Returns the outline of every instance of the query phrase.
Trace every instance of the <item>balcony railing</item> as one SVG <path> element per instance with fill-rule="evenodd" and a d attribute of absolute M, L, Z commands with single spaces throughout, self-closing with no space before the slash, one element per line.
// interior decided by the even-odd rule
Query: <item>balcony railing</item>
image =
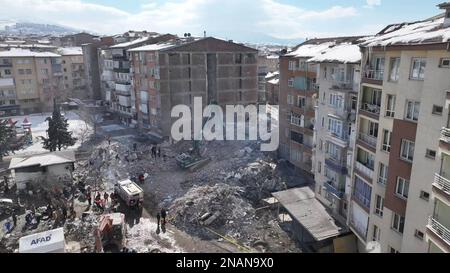
<path fill-rule="evenodd" d="M 346 190 L 342 190 L 338 189 L 339 188 L 335 186 L 332 181 L 329 181 L 325 183 L 324 186 L 328 192 L 329 192 L 333 194 L 339 198 L 342 199 L 344 197 L 345 191 Z"/>
<path fill-rule="evenodd" d="M 374 174 L 374 170 L 371 169 L 367 166 L 360 162 L 356 161 L 355 165 L 355 169 L 359 171 L 365 175 L 370 178 L 372 178 Z"/>
<path fill-rule="evenodd" d="M 14 80 L 13 78 L 1 78 L 0 81 L 0 87 L 13 86 L 15 85 Z"/>
<path fill-rule="evenodd" d="M 376 148 L 377 144 L 377 138 L 373 136 L 360 132 L 359 135 L 359 140 L 360 140 L 365 143 L 374 148 Z"/>
<path fill-rule="evenodd" d="M 332 82 L 332 86 L 331 88 L 335 90 L 345 90 L 350 91 L 354 89 L 354 86 L 353 81 L 345 81 L 335 80 L 333 81 Z"/>
<path fill-rule="evenodd" d="M 432 230 L 435 233 L 443 240 L 448 244 L 450 245 L 450 230 L 446 227 L 443 225 L 437 220 L 432 217 L 429 218 L 428 228 Z"/>
<path fill-rule="evenodd" d="M 444 127 L 443 129 L 442 127 L 441 134 L 441 140 L 450 144 L 450 128 L 448 128 Z"/>
<path fill-rule="evenodd" d="M 365 103 L 363 102 L 361 106 L 361 110 L 362 110 L 378 115 L 380 114 L 380 110 L 381 108 L 380 106 L 369 103 Z"/>
<path fill-rule="evenodd" d="M 435 174 L 434 182 L 433 184 L 447 193 L 450 194 L 450 180 L 438 174 Z"/>
<path fill-rule="evenodd" d="M 375 80 L 383 80 L 384 78 L 384 70 L 366 70 L 365 73 L 365 78 Z"/>

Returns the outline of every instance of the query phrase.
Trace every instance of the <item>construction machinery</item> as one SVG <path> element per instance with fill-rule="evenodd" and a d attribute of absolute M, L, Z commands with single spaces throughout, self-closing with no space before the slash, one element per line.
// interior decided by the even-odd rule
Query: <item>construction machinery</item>
<path fill-rule="evenodd" d="M 124 246 L 126 230 L 125 215 L 121 213 L 113 213 L 100 216 L 100 222 L 98 228 L 94 232 L 96 244 L 96 252 L 119 252 Z"/>

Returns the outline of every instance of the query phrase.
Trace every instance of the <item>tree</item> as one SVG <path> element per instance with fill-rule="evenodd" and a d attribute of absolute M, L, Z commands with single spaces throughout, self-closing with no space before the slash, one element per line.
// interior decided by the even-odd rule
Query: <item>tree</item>
<path fill-rule="evenodd" d="M 0 120 L 0 161 L 2 161 L 3 157 L 8 155 L 12 152 L 19 150 L 23 147 L 24 143 L 23 138 L 18 138 L 16 134 L 15 127 L 15 123 L 9 123 L 9 121 L 5 119 L 6 120 Z"/>
<path fill-rule="evenodd" d="M 62 148 L 66 149 L 68 147 L 74 145 L 77 139 L 72 136 L 72 132 L 68 131 L 68 123 L 66 118 L 65 120 L 61 114 L 59 107 L 56 104 L 56 99 L 54 102 L 54 110 L 52 116 L 47 118 L 46 121 L 48 121 L 49 127 L 47 131 L 48 138 L 42 137 L 43 141 L 43 147 L 48 150 L 52 152 L 57 150 L 57 148 L 60 152 Z"/>

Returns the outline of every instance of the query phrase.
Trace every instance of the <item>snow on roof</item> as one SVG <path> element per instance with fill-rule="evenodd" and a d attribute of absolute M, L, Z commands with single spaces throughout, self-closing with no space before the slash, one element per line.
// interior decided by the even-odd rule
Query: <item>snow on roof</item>
<path fill-rule="evenodd" d="M 444 43 L 450 41 L 450 27 L 443 28 L 444 18 L 442 18 L 435 20 L 429 20 L 412 23 L 397 24 L 389 26 L 379 34 L 371 38 L 366 39 L 362 46 L 372 47 L 375 46 L 404 45 L 431 43 Z"/>
<path fill-rule="evenodd" d="M 24 49 L 13 48 L 7 51 L 0 51 L 0 57 L 60 57 L 62 56 L 51 52 L 36 52 Z"/>
<path fill-rule="evenodd" d="M 146 41 L 150 39 L 150 37 L 141 37 L 143 38 L 136 39 L 131 41 L 118 44 L 114 45 L 110 47 L 111 49 L 118 48 L 124 48 L 138 44 Z"/>
<path fill-rule="evenodd" d="M 277 78 L 274 79 L 270 80 L 269 79 L 268 83 L 275 85 L 279 84 L 279 79 Z"/>
<path fill-rule="evenodd" d="M 275 71 L 273 72 L 269 72 L 266 76 L 265 78 L 268 79 L 276 76 L 280 74 L 279 71 Z"/>
<path fill-rule="evenodd" d="M 39 166 L 41 167 L 54 165 L 68 163 L 75 162 L 75 155 L 74 151 L 65 151 L 61 152 L 55 152 L 29 156 L 23 157 L 16 157 L 12 158 L 10 164 L 9 169 L 16 169 L 28 167 L 33 166 Z"/>
<path fill-rule="evenodd" d="M 320 52 L 314 57 L 308 60 L 308 62 L 328 62 L 351 63 L 359 63 L 361 60 L 361 54 L 359 46 L 354 44 L 346 43 L 342 43 L 344 44 L 339 44 L 335 46 L 330 47 Z"/>
<path fill-rule="evenodd" d="M 309 58 L 313 57 L 320 52 L 326 49 L 335 44 L 334 42 L 323 42 L 325 43 L 315 44 L 308 44 L 300 45 L 298 48 L 291 52 L 285 55 L 286 56 L 290 57 Z"/>
<path fill-rule="evenodd" d="M 61 47 L 63 48 L 59 48 L 58 51 L 61 55 L 81 55 L 83 54 L 82 49 L 81 47 Z"/>
<path fill-rule="evenodd" d="M 147 45 L 135 48 L 129 50 L 127 50 L 131 52 L 142 51 L 156 51 L 169 48 L 174 46 L 177 44 L 173 43 L 170 43 L 162 43 Z"/>

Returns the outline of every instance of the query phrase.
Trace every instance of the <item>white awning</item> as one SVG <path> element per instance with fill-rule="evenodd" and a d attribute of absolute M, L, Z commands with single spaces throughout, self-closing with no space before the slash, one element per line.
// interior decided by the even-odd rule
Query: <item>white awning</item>
<path fill-rule="evenodd" d="M 284 191 L 273 193 L 272 194 L 290 214 L 298 222 L 311 234 L 316 241 L 321 241 L 338 236 L 343 230 L 343 228 L 337 225 L 331 215 L 327 212 L 325 207 L 316 199 L 313 191 L 308 186 L 303 188 L 296 188 Z"/>
<path fill-rule="evenodd" d="M 19 241 L 19 253 L 65 253 L 65 244 L 64 231 L 62 227 L 57 229 L 51 230 L 22 237 Z"/>

